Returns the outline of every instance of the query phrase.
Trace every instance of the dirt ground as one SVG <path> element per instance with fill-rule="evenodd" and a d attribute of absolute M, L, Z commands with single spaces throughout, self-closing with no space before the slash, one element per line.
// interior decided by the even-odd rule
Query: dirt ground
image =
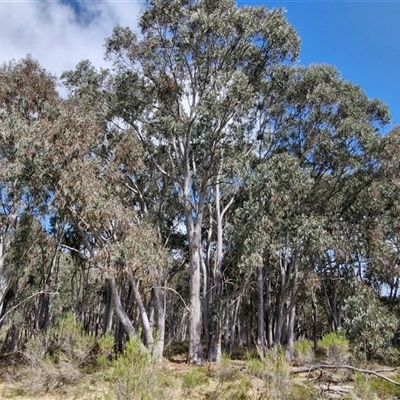
<path fill-rule="evenodd" d="M 363 375 L 344 369 L 314 369 L 304 366 L 290 366 L 274 371 L 273 366 L 262 369 L 254 369 L 246 360 L 230 360 L 219 364 L 211 363 L 196 367 L 186 364 L 182 358 L 163 362 L 152 367 L 149 373 L 163 379 L 162 390 L 155 399 L 173 400 L 177 399 L 210 400 L 251 400 L 282 399 L 303 400 L 320 399 L 393 400 L 400 399 L 400 387 L 375 376 Z M 0 399 L 36 400 L 40 399 L 47 400 L 84 400 L 143 399 L 132 394 L 122 396 L 115 393 L 115 382 L 111 382 L 107 375 L 102 375 L 95 371 L 91 373 L 86 371 L 75 384 L 67 384 L 59 382 L 54 386 L 35 392 L 26 380 L 22 383 L 19 379 L 18 364 L 6 366 L 3 362 L 0 369 Z M 394 380 L 400 380 L 399 369 L 376 366 L 371 366 L 375 369 L 387 371 L 383 374 Z M 272 397 L 270 387 L 275 388 Z M 153 400 L 152 396 L 145 399 Z"/>

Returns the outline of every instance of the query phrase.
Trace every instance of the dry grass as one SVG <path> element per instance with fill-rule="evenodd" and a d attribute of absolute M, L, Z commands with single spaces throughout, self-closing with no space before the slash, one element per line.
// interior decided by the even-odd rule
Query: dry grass
<path fill-rule="evenodd" d="M 190 400 L 263 400 L 271 399 L 304 400 L 320 400 L 333 398 L 375 400 L 394 400 L 400 398 L 400 388 L 375 378 L 345 371 L 334 370 L 325 372 L 317 371 L 311 373 L 293 374 L 294 368 L 284 358 L 282 353 L 269 353 L 264 359 L 248 356 L 248 360 L 233 360 L 225 359 L 220 363 L 207 363 L 200 367 L 188 365 L 184 362 L 184 356 L 175 356 L 171 362 L 167 360 L 158 364 L 153 364 L 136 352 L 137 348 L 132 344 L 126 353 L 116 359 L 101 363 L 95 362 L 82 368 L 78 368 L 66 360 L 59 360 L 55 363 L 48 359 L 42 358 L 33 362 L 27 362 L 19 356 L 3 358 L 0 364 L 0 399 L 32 400 L 37 399 L 51 400 L 55 399 L 78 400 L 118 400 L 122 399 L 159 400 L 185 399 Z M 339 386 L 350 387 L 349 392 L 340 394 L 334 389 Z M 400 375 L 394 374 L 392 379 L 400 379 Z"/>

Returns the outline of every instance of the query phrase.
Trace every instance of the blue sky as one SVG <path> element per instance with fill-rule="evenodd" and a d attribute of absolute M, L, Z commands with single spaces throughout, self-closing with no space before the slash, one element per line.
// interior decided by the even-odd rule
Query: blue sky
<path fill-rule="evenodd" d="M 313 63 L 323 63 L 335 65 L 341 72 L 344 79 L 349 80 L 362 87 L 369 97 L 380 99 L 389 105 L 391 111 L 393 123 L 400 124 L 400 1 L 325 1 L 271 1 L 267 3 L 268 7 L 284 7 L 287 11 L 285 15 L 297 30 L 302 40 L 300 63 L 306 65 Z M 240 4 L 256 5 L 262 3 L 257 1 L 248 1 Z"/>
<path fill-rule="evenodd" d="M 400 102 L 398 98 L 400 93 L 400 1 L 300 1 L 278 1 L 240 0 L 239 5 L 266 5 L 270 8 L 283 7 L 287 10 L 286 17 L 294 25 L 302 40 L 300 63 L 306 65 L 313 63 L 325 63 L 335 65 L 341 72 L 343 77 L 361 86 L 369 97 L 381 99 L 389 105 L 394 123 L 400 123 Z M 113 27 L 117 23 L 135 28 L 139 11 L 142 5 L 140 1 L 134 0 L 91 1 L 83 0 L 0 0 L 0 62 L 21 58 L 30 52 L 48 71 L 58 74 L 67 69 L 72 69 L 80 60 L 88 58 L 97 66 L 106 66 L 103 57 L 103 50 L 104 39 L 110 35 Z"/>

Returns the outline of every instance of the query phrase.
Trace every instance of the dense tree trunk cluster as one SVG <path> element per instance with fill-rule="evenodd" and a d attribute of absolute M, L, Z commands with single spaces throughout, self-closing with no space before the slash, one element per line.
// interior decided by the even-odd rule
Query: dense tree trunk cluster
<path fill-rule="evenodd" d="M 287 22 L 281 10 L 269 10 L 264 7 L 237 7 L 232 0 L 151 1 L 140 18 L 140 35 L 118 25 L 106 43 L 106 56 L 113 64 L 113 70 L 98 70 L 84 60 L 72 71 L 65 72 L 61 80 L 70 94 L 64 99 L 57 94 L 57 80 L 30 57 L 3 65 L 0 70 L 0 153 L 1 217 L 0 234 L 0 325 L 3 351 L 15 351 L 29 338 L 48 329 L 58 317 L 70 309 L 86 331 L 95 336 L 113 331 L 119 350 L 130 336 L 138 339 L 155 360 L 161 359 L 166 342 L 189 340 L 188 362 L 199 364 L 205 360 L 220 361 L 223 352 L 232 353 L 237 346 L 258 345 L 263 353 L 269 347 L 285 346 L 287 356 L 292 358 L 294 341 L 301 336 L 316 342 L 323 334 L 345 327 L 350 339 L 364 332 L 362 321 L 353 327 L 347 323 L 368 298 L 377 298 L 365 314 L 376 322 L 379 307 L 387 307 L 388 323 L 378 322 L 394 337 L 399 284 L 398 269 L 400 174 L 398 151 L 400 132 L 397 126 L 384 136 L 381 130 L 391 119 L 386 106 L 377 100 L 370 100 L 359 87 L 342 79 L 337 69 L 326 65 L 296 66 L 300 41 L 293 27 Z"/>

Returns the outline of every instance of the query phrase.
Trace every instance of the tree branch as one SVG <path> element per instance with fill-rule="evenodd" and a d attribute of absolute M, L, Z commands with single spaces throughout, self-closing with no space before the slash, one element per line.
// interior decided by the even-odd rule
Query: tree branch
<path fill-rule="evenodd" d="M 304 368 L 300 368 L 292 371 L 291 373 L 294 374 L 302 373 L 306 372 L 310 373 L 312 371 L 320 369 L 331 369 L 329 370 L 340 369 L 351 370 L 353 371 L 376 376 L 377 377 L 387 381 L 397 386 L 400 386 L 400 382 L 395 381 L 379 373 L 380 372 L 392 372 L 398 370 L 399 368 L 388 369 L 375 371 L 373 370 L 362 369 L 354 367 L 347 365 L 325 365 L 316 365 Z"/>

